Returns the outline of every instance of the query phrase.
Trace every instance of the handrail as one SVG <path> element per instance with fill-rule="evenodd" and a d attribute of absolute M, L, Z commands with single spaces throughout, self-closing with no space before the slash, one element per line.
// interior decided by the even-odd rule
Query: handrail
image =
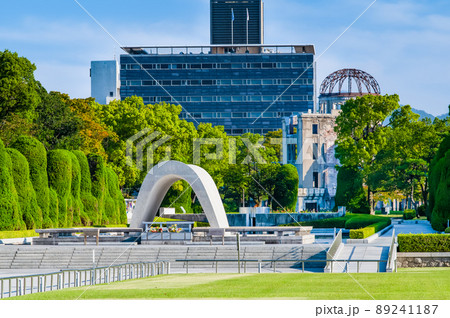
<path fill-rule="evenodd" d="M 261 263 L 272 263 L 274 273 L 276 270 L 276 263 L 283 262 L 291 262 L 302 263 L 302 272 L 306 271 L 305 270 L 305 263 L 322 263 L 327 262 L 327 260 L 309 259 L 272 259 L 268 260 L 262 259 L 241 259 L 240 262 L 244 264 L 244 274 L 246 271 L 246 264 L 258 262 L 258 272 L 261 273 Z M 186 273 L 189 274 L 189 262 L 206 262 L 215 263 L 215 269 L 217 274 L 218 270 L 218 262 L 238 262 L 238 259 L 176 259 L 175 262 L 184 262 L 186 266 Z M 380 263 L 386 263 L 389 261 L 385 259 L 355 259 L 349 260 L 333 259 L 329 262 L 345 262 L 346 264 L 351 263 L 357 263 L 357 272 L 359 273 L 360 266 L 358 265 L 361 263 L 378 263 L 377 272 L 380 272 Z M 348 273 L 348 266 L 347 271 Z"/>
<path fill-rule="evenodd" d="M 32 293 L 50 291 L 57 289 L 57 290 L 66 288 L 86 286 L 125 280 L 166 274 L 170 274 L 170 263 L 166 261 L 127 263 L 109 266 L 79 269 L 67 269 L 55 272 L 39 274 L 4 277 L 0 278 L 0 298 L 19 296 Z"/>
<path fill-rule="evenodd" d="M 397 256 L 397 254 L 395 242 L 396 237 L 395 234 L 395 229 L 394 227 L 391 240 L 391 244 L 389 250 L 389 255 L 387 264 L 386 268 L 386 272 L 396 272 L 397 270 L 396 262 Z"/>
<path fill-rule="evenodd" d="M 327 270 L 331 270 L 332 268 L 332 262 L 337 254 L 342 243 L 342 229 L 341 229 L 336 236 L 327 252 L 327 264 L 325 268 Z"/>

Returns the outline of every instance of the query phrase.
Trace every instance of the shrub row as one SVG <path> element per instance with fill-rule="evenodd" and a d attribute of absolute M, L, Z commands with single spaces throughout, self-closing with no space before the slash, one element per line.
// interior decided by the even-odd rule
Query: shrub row
<path fill-rule="evenodd" d="M 346 221 L 350 219 L 351 215 L 347 215 L 343 217 L 324 219 L 315 221 L 301 222 L 299 223 L 303 226 L 310 226 L 320 228 L 344 228 L 345 226 Z M 280 225 L 283 226 L 296 226 L 300 225 L 296 222 L 287 224 Z"/>
<path fill-rule="evenodd" d="M 358 229 L 363 228 L 367 226 L 372 224 L 389 220 L 389 218 L 377 216 L 357 214 L 348 213 L 343 217 L 324 219 L 315 221 L 303 222 L 299 222 L 303 226 L 312 226 L 318 228 L 335 228 Z M 299 223 L 291 223 L 282 226 L 297 226 Z"/>
<path fill-rule="evenodd" d="M 388 222 L 390 225 L 390 219 L 388 218 L 382 217 L 378 217 L 367 215 L 359 215 L 351 218 L 345 223 L 345 228 L 348 229 L 359 229 L 364 228 L 370 225 L 381 222 Z"/>
<path fill-rule="evenodd" d="M 350 238 L 353 239 L 363 239 L 368 237 L 382 230 L 387 227 L 391 224 L 391 220 L 390 219 L 386 219 L 381 221 L 359 229 L 351 229 L 350 232 Z"/>
<path fill-rule="evenodd" d="M 398 248 L 399 252 L 450 252 L 450 235 L 444 234 L 398 234 Z"/>
<path fill-rule="evenodd" d="M 0 139 L 0 230 L 22 230 L 26 229 L 26 225 L 23 219 L 19 204 L 19 200 L 12 176 L 12 163 L 10 157 L 7 152 L 2 141 Z"/>
<path fill-rule="evenodd" d="M 126 223 L 126 206 L 120 190 L 117 175 L 103 163 L 103 157 L 93 156 L 92 170 L 86 156 L 81 151 L 54 150 L 47 153 L 43 145 L 37 139 L 22 136 L 12 145 L 14 149 L 6 149 L 0 139 L 0 230 L 21 230 L 38 228 L 65 227 L 98 224 L 115 224 Z"/>
<path fill-rule="evenodd" d="M 407 210 L 406 209 L 403 213 L 403 219 L 406 220 L 410 220 L 415 218 L 416 216 L 416 211 L 411 209 Z"/>

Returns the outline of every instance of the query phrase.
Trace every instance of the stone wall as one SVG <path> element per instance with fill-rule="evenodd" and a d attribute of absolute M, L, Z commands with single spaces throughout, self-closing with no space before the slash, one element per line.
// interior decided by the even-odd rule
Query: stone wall
<path fill-rule="evenodd" d="M 400 268 L 427 267 L 450 267 L 450 252 L 444 253 L 397 253 L 397 267 Z"/>

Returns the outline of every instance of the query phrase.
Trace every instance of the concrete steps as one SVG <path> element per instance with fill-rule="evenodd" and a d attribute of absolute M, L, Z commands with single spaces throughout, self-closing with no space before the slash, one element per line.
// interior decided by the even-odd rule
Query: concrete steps
<path fill-rule="evenodd" d="M 366 244 L 345 244 L 341 251 L 335 258 L 339 260 L 384 260 L 388 258 L 389 250 L 389 246 L 378 246 Z M 386 263 L 380 263 L 379 266 L 377 262 L 359 262 L 359 266 L 357 262 L 335 262 L 333 265 L 333 273 L 341 273 L 345 272 L 354 273 L 358 272 L 365 273 L 373 273 L 378 271 L 382 272 L 386 272 Z"/>
<path fill-rule="evenodd" d="M 92 267 L 92 251 L 95 250 L 96 267 L 104 267 L 117 264 L 159 261 L 170 261 L 172 268 L 183 268 L 187 265 L 182 262 L 174 262 L 178 259 L 201 260 L 230 260 L 234 262 L 220 262 L 220 268 L 236 268 L 237 252 L 236 247 L 231 245 L 195 246 L 158 246 L 147 245 L 128 247 L 118 246 L 74 247 L 65 246 L 37 247 L 32 246 L 24 247 L 0 248 L 0 269 L 83 269 Z M 271 246 L 265 245 L 241 245 L 240 256 L 241 260 L 277 260 L 300 259 L 323 259 L 324 263 L 308 263 L 306 268 L 320 268 L 325 266 L 326 252 L 322 246 L 304 246 L 292 245 L 288 246 L 276 245 Z M 209 262 L 189 262 L 189 268 L 211 268 L 215 266 L 215 261 Z M 276 268 L 301 267 L 301 263 L 289 262 L 277 262 Z M 273 262 L 268 261 L 261 264 L 265 268 L 273 268 Z M 246 267 L 258 267 L 257 263 L 248 263 Z"/>

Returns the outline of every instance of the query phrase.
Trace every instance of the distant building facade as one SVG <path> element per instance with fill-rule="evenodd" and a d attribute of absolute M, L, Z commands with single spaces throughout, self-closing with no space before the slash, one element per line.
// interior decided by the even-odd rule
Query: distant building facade
<path fill-rule="evenodd" d="M 299 176 L 299 183 L 297 211 L 314 211 L 329 210 L 334 207 L 334 198 L 336 193 L 337 181 L 337 172 L 336 167 L 339 163 L 335 156 L 335 143 L 337 135 L 334 131 L 335 121 L 340 111 L 332 111 L 330 114 L 306 113 L 283 119 L 282 126 L 283 137 L 282 156 L 282 164 L 293 164 L 297 169 Z"/>
<path fill-rule="evenodd" d="M 110 61 L 92 61 L 91 64 L 90 74 L 91 80 L 91 97 L 95 98 L 96 101 L 101 104 L 107 104 L 113 100 L 120 100 L 120 74 L 119 63 L 115 59 Z"/>
<path fill-rule="evenodd" d="M 281 128 L 280 118 L 314 110 L 314 82 L 315 78 L 314 55 L 314 47 L 310 45 L 281 45 L 272 47 L 265 45 L 246 46 L 223 46 L 181 47 L 131 47 L 123 48 L 128 54 L 120 55 L 120 65 L 121 95 L 122 99 L 135 95 L 143 98 L 144 102 L 150 104 L 164 102 L 183 105 L 182 118 L 195 123 L 210 123 L 223 126 L 228 134 L 239 135 L 247 132 L 264 134 Z M 232 49 L 235 53 L 224 53 Z"/>
<path fill-rule="evenodd" d="M 179 46 L 127 47 L 121 48 L 127 53 L 120 55 L 120 98 L 124 99 L 133 96 L 142 97 L 145 104 L 152 104 L 164 102 L 183 106 L 181 118 L 194 123 L 210 123 L 223 126 L 229 135 L 240 135 L 248 132 L 262 134 L 282 128 L 280 118 L 315 110 L 315 50 L 313 45 L 264 45 L 263 1 L 259 0 L 210 0 L 211 19 L 211 45 L 197 46 Z M 112 92 L 109 83 L 101 76 L 93 76 L 92 81 L 92 96 L 100 99 Z M 98 74 L 94 66 L 100 71 L 102 64 L 92 66 L 93 73 Z M 108 76 L 116 78 L 112 71 Z M 107 69 L 99 75 L 108 74 Z"/>
<path fill-rule="evenodd" d="M 337 167 L 339 163 L 335 156 L 335 143 L 337 135 L 334 129 L 341 107 L 347 100 L 369 94 L 376 95 L 380 94 L 380 87 L 376 80 L 369 74 L 363 71 L 355 69 L 343 69 L 335 72 L 326 77 L 321 86 L 318 106 L 315 113 L 309 112 L 283 119 L 282 123 L 283 139 L 282 164 L 294 164 L 298 171 L 299 177 L 298 202 L 297 207 L 299 211 L 307 210 L 312 211 L 329 210 L 334 208 L 337 183 Z"/>
<path fill-rule="evenodd" d="M 262 44 L 264 39 L 263 6 L 262 0 L 210 0 L 211 33 L 211 45 L 236 44 Z"/>

